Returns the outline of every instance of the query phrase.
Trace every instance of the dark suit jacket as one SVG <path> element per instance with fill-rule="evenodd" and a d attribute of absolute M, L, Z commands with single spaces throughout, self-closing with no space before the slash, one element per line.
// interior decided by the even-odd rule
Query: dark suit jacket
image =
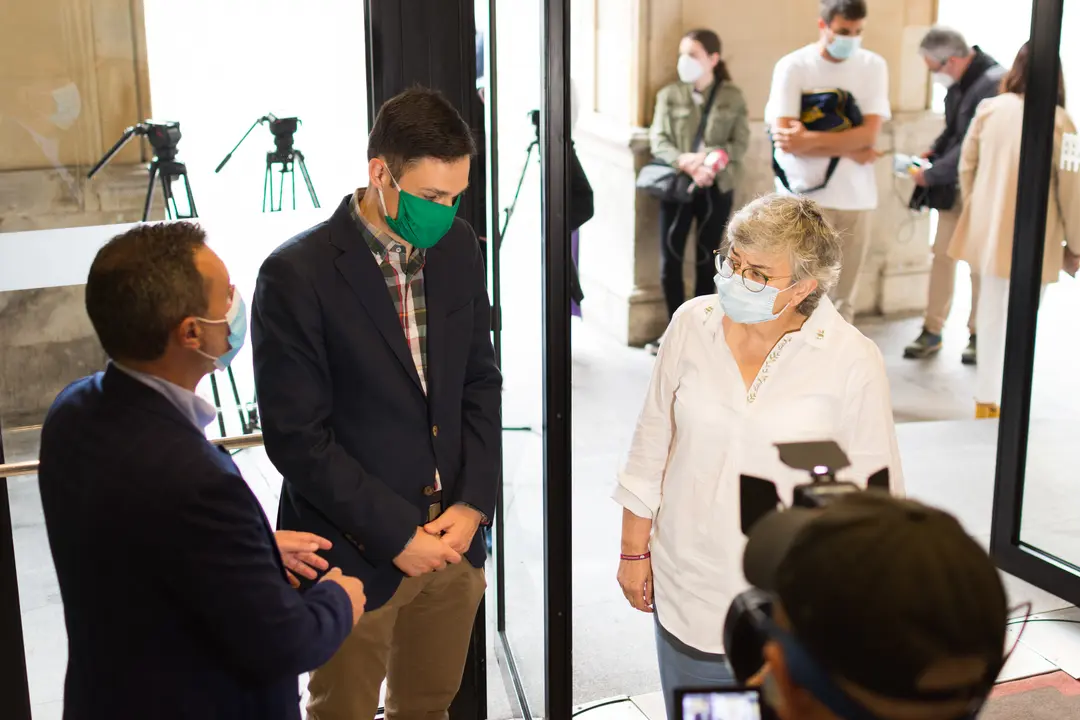
<path fill-rule="evenodd" d="M 278 526 L 315 532 L 333 541 L 328 561 L 364 581 L 369 610 L 378 608 L 392 596 L 403 576 L 392 562 L 425 521 L 437 467 L 444 487 L 443 506 L 463 502 L 493 517 L 500 469 L 501 431 L 501 380 L 490 339 L 490 314 L 483 263 L 475 234 L 466 222 L 456 218 L 448 234 L 427 253 L 424 275 L 427 308 L 428 396 L 424 393 L 381 269 L 350 213 L 347 196 L 330 219 L 287 241 L 265 261 L 260 271 L 252 311 L 254 370 L 267 453 L 284 478 Z M 466 556 L 478 568 L 486 558 L 479 532 Z"/>
<path fill-rule="evenodd" d="M 961 80 L 954 84 L 948 89 L 945 99 L 945 128 L 932 145 L 931 156 L 932 167 L 925 172 L 925 179 L 931 185 L 944 185 L 955 186 L 959 183 L 958 168 L 962 144 L 979 104 L 984 100 L 999 94 L 1001 81 L 1006 72 L 995 60 L 976 46 L 975 56 Z"/>
<path fill-rule="evenodd" d="M 269 523 L 228 453 L 215 448 L 163 395 L 112 366 L 107 371 L 74 383 L 58 396 L 43 426 L 40 456 L 40 487 L 48 534 L 63 599 L 69 647 L 65 694 L 64 720 L 132 718 L 211 720 L 299 720 L 298 675 L 326 662 L 352 630 L 352 609 L 347 593 L 335 583 L 322 583 L 303 595 L 288 585 Z"/>

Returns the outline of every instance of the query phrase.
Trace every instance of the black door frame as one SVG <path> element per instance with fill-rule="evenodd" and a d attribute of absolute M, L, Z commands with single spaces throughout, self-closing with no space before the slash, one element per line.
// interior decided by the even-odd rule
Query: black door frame
<path fill-rule="evenodd" d="M 26 659 L 13 537 L 13 527 L 8 488 L 11 479 L 0 476 L 0 638 L 4 638 L 0 645 L 0 717 L 12 720 L 31 720 L 31 710 Z M 5 464 L 2 417 L 0 419 L 0 466 Z"/>
<path fill-rule="evenodd" d="M 571 0 L 546 0 L 543 4 L 543 47 L 544 67 L 540 133 L 541 139 L 542 223 L 544 254 L 544 483 L 545 643 L 545 717 L 559 719 L 572 717 L 573 700 L 572 625 L 572 525 L 571 458 L 572 438 L 571 405 L 570 266 L 570 138 Z"/>
<path fill-rule="evenodd" d="M 546 0 L 541 4 L 543 49 L 540 142 L 544 306 L 543 311 L 544 360 L 543 423 L 544 672 L 545 717 L 559 720 L 572 717 L 573 693 L 572 634 L 572 576 L 571 409 L 570 266 L 569 190 L 570 166 L 570 0 Z M 497 171 L 497 0 L 488 0 L 490 10 L 485 46 L 489 175 L 489 279 L 495 313 L 494 334 L 497 355 L 501 358 L 501 300 Z M 512 686 L 521 718 L 534 717 L 507 632 L 505 573 L 505 535 L 503 525 L 497 521 L 495 537 L 496 573 L 496 622 L 508 684 Z M 500 491 L 497 519 L 503 519 L 503 497 Z"/>
<path fill-rule="evenodd" d="M 991 553 L 1000 568 L 1074 604 L 1080 604 L 1080 567 L 1022 542 L 1021 533 L 1037 324 L 1047 212 L 1054 160 L 1053 143 L 1058 86 L 1060 47 L 1064 0 L 1034 0 L 1031 23 L 1031 52 L 1024 113 L 1007 325 L 1001 419 L 999 429 L 991 543 Z"/>

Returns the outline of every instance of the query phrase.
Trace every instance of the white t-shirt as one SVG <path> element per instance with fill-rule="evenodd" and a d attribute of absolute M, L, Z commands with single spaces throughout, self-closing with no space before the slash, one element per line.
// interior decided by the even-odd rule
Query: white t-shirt
<path fill-rule="evenodd" d="M 842 89 L 852 94 L 863 116 L 877 115 L 886 120 L 891 117 L 887 63 L 880 55 L 861 48 L 847 61 L 833 62 L 822 57 L 819 44 L 811 44 L 784 57 L 775 65 L 770 95 L 765 112 L 765 121 L 770 124 L 780 117 L 799 118 L 801 114 L 801 97 L 804 92 L 828 89 Z M 825 188 L 807 195 L 823 207 L 840 210 L 871 210 L 876 208 L 878 199 L 873 164 L 863 165 L 843 157 Z M 824 180 L 830 158 L 804 158 L 777 151 L 776 157 L 793 189 L 816 187 Z M 788 193 L 777 179 L 777 192 Z"/>

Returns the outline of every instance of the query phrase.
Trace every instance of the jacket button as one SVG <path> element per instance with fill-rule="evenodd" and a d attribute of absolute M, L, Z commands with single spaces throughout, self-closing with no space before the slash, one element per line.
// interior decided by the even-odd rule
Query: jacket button
<path fill-rule="evenodd" d="M 435 438 L 436 436 L 437 438 L 439 429 L 437 425 L 432 426 L 432 433 Z"/>
<path fill-rule="evenodd" d="M 423 491 L 424 495 L 429 497 L 433 495 L 435 492 L 435 488 L 431 486 L 426 486 Z"/>

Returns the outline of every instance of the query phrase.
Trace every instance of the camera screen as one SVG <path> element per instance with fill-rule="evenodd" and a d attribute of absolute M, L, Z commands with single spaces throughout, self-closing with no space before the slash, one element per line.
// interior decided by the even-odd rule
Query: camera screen
<path fill-rule="evenodd" d="M 680 700 L 681 720 L 762 720 L 759 690 L 737 689 L 688 691 L 681 694 Z"/>

